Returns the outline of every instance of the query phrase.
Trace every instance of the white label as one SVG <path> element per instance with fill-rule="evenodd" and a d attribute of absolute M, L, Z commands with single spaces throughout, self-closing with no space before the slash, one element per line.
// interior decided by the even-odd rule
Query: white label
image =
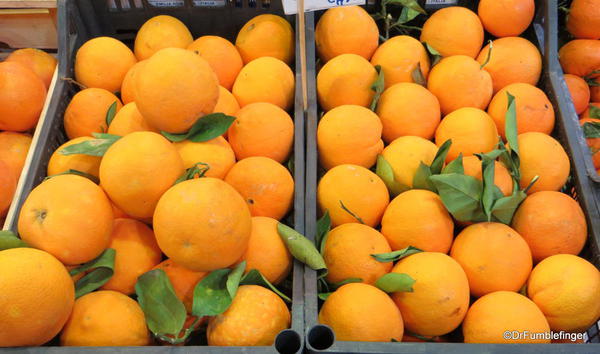
<path fill-rule="evenodd" d="M 455 5 L 457 4 L 457 0 L 426 0 L 426 6 L 429 5 Z"/>
<path fill-rule="evenodd" d="M 305 12 L 315 11 L 335 7 L 353 5 L 364 5 L 366 0 L 304 0 L 304 6 Z M 297 13 L 297 0 L 282 0 L 285 14 L 289 15 Z"/>
<path fill-rule="evenodd" d="M 179 7 L 184 5 L 184 0 L 149 0 L 147 1 L 151 4 L 150 5 L 157 7 Z"/>

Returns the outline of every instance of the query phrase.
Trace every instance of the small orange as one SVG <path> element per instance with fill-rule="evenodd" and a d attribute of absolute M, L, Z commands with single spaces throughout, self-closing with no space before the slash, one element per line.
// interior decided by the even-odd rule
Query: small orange
<path fill-rule="evenodd" d="M 494 184 L 499 188 L 503 195 L 508 196 L 513 193 L 513 180 L 508 170 L 501 162 L 495 161 L 494 166 Z M 478 157 L 474 156 L 465 156 L 463 159 L 464 174 L 482 180 L 482 164 Z"/>
<path fill-rule="evenodd" d="M 14 176 L 14 174 L 7 164 L 2 160 L 0 158 L 0 219 L 6 216 L 12 202 L 13 197 L 17 186 L 17 181 Z"/>
<path fill-rule="evenodd" d="M 33 48 L 17 49 L 9 55 L 4 61 L 10 62 L 11 61 L 18 62 L 31 69 L 44 83 L 47 89 L 49 87 L 56 68 L 57 62 L 55 57 L 41 50 Z"/>
<path fill-rule="evenodd" d="M 229 143 L 221 136 L 207 141 L 198 143 L 187 140 L 177 142 L 173 144 L 179 153 L 182 160 L 184 168 L 188 169 L 201 162 L 209 165 L 209 169 L 204 176 L 224 179 L 231 167 L 235 164 L 236 160 L 234 152 Z"/>
<path fill-rule="evenodd" d="M 266 56 L 276 58 L 288 64 L 292 64 L 294 58 L 295 36 L 291 24 L 283 17 L 272 14 L 263 14 L 255 17 L 248 21 L 240 30 L 236 38 L 235 44 L 243 60 L 244 64 L 246 64 L 257 58 Z"/>
<path fill-rule="evenodd" d="M 235 97 L 231 92 L 224 88 L 225 87 L 219 86 L 219 98 L 212 113 L 223 113 L 230 116 L 234 116 L 240 108 L 240 107 Z"/>
<path fill-rule="evenodd" d="M 565 73 L 571 74 L 582 77 L 589 75 L 594 71 L 600 68 L 600 40 L 578 39 L 574 39 L 562 46 L 559 51 L 559 57 L 560 63 Z"/>
<path fill-rule="evenodd" d="M 535 0 L 480 0 L 478 7 L 478 15 L 485 29 L 496 37 L 505 37 L 518 36 L 528 28 L 533 19 L 535 11 Z"/>
<path fill-rule="evenodd" d="M 427 165 L 431 164 L 439 148 L 432 142 L 423 138 L 415 136 L 404 136 L 396 139 L 383 150 L 382 154 L 385 159 L 391 166 L 393 170 L 395 181 L 412 188 L 414 176 L 421 162 Z"/>
<path fill-rule="evenodd" d="M 570 74 L 565 74 L 564 78 L 577 114 L 583 113 L 586 109 L 590 101 L 591 95 L 590 88 L 587 84 L 585 80 L 580 77 Z"/>
<path fill-rule="evenodd" d="M 570 161 L 564 149 L 557 140 L 548 135 L 537 132 L 531 132 L 518 135 L 521 177 L 520 184 L 521 188 L 526 188 L 535 176 L 539 176 L 539 180 L 529 189 L 528 194 L 543 190 L 556 191 L 560 189 L 566 182 L 570 172 Z"/>
<path fill-rule="evenodd" d="M 583 39 L 593 39 L 597 40 L 600 39 L 600 6 L 595 0 L 573 0 L 570 6 L 566 22 L 566 28 L 573 37 Z"/>
<path fill-rule="evenodd" d="M 88 141 L 92 140 L 95 138 L 85 136 L 70 140 L 65 143 L 55 150 L 53 154 L 52 154 L 48 163 L 47 175 L 51 176 L 71 170 L 75 170 L 89 174 L 96 177 L 99 177 L 99 168 L 102 157 L 82 154 L 64 155 L 60 152 L 66 147 Z"/>
<path fill-rule="evenodd" d="M 138 131 L 150 131 L 158 133 L 159 131 L 148 123 L 140 113 L 135 102 L 130 102 L 122 107 L 116 114 L 113 119 L 113 120 L 108 128 L 108 133 L 121 136 L 124 136 L 130 133 Z"/>
<path fill-rule="evenodd" d="M 177 296 L 184 304 L 188 313 L 192 313 L 193 295 L 195 287 L 208 273 L 204 272 L 199 272 L 193 271 L 181 266 L 169 259 L 167 259 L 154 267 L 154 269 L 160 269 L 165 272 L 171 283 Z"/>
<path fill-rule="evenodd" d="M 413 72 L 419 67 L 424 78 L 427 78 L 430 68 L 430 62 L 428 54 L 425 48 L 419 41 L 412 37 L 403 35 L 390 38 L 378 47 L 371 59 L 371 65 L 380 65 L 383 71 L 385 80 L 385 87 L 386 89 L 400 82 L 414 82 L 413 76 Z"/>
<path fill-rule="evenodd" d="M 113 103 L 117 102 L 116 110 L 119 111 L 122 107 L 121 101 L 113 94 L 105 89 L 97 88 L 88 88 L 78 92 L 72 99 L 65 111 L 64 116 L 64 124 L 65 130 L 69 139 L 73 139 L 84 136 L 91 136 L 94 132 L 99 133 L 103 133 L 107 131 L 106 116 L 108 110 Z"/>
<path fill-rule="evenodd" d="M 138 62 L 129 69 L 126 74 L 123 80 L 120 91 L 121 99 L 123 104 L 127 104 L 131 102 L 135 102 L 135 82 L 139 68 L 147 62 L 144 60 Z"/>
<path fill-rule="evenodd" d="M 135 38 L 134 49 L 135 55 L 139 61 L 149 58 L 161 49 L 168 48 L 179 48 L 184 49 L 193 42 L 193 38 L 190 32 L 183 22 L 174 17 L 165 15 L 160 15 L 151 18 L 141 26 Z"/>
<path fill-rule="evenodd" d="M 18 181 L 25 163 L 32 140 L 32 137 L 28 134 L 5 131 L 0 133 L 0 160 L 3 160 L 8 166 L 10 171 L 12 171 L 16 181 Z"/>
<path fill-rule="evenodd" d="M 188 46 L 187 49 L 192 51 L 206 59 L 217 76 L 221 86 L 230 91 L 236 78 L 243 65 L 242 59 L 239 52 L 233 44 L 225 38 L 217 36 L 201 36 Z"/>

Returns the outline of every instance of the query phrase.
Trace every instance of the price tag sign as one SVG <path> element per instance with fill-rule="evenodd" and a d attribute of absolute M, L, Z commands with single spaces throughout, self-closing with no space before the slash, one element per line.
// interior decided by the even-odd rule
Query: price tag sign
<path fill-rule="evenodd" d="M 315 11 L 335 7 L 341 6 L 358 5 L 364 5 L 366 0 L 304 0 L 305 12 Z M 297 0 L 282 0 L 285 14 L 288 15 L 297 14 Z"/>

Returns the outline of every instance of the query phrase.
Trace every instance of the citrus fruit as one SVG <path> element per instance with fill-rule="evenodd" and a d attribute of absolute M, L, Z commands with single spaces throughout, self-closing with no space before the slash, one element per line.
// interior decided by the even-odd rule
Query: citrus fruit
<path fill-rule="evenodd" d="M 573 0 L 570 6 L 566 22 L 566 27 L 568 31 L 573 37 L 583 39 L 593 39 L 597 40 L 600 39 L 600 4 L 592 0 Z"/>
<path fill-rule="evenodd" d="M 209 169 L 204 175 L 208 177 L 214 177 L 224 179 L 226 175 L 236 161 L 234 152 L 228 142 L 221 136 L 204 142 L 194 142 L 187 140 L 181 141 L 173 144 L 180 155 L 184 168 L 188 169 L 199 163 L 203 163 L 208 164 Z"/>
<path fill-rule="evenodd" d="M 8 210 L 10 207 L 17 185 L 17 181 L 14 176 L 14 174 L 7 164 L 2 160 L 0 160 L 0 219 L 7 215 Z"/>
<path fill-rule="evenodd" d="M 392 168 L 395 180 L 400 183 L 408 187 L 412 187 L 414 176 L 421 162 L 427 165 L 431 164 L 439 148 L 432 142 L 423 138 L 415 136 L 404 136 L 394 140 L 383 150 L 382 155 Z"/>
<path fill-rule="evenodd" d="M 559 51 L 559 57 L 560 63 L 565 73 L 576 75 L 582 77 L 590 74 L 594 71 L 600 69 L 600 41 L 596 40 L 580 39 L 574 39 L 562 46 Z"/>
<path fill-rule="evenodd" d="M 193 42 L 193 38 L 187 27 L 179 20 L 171 16 L 164 15 L 160 15 L 151 18 L 140 27 L 135 38 L 134 49 L 135 55 L 138 60 L 143 60 L 151 57 L 160 50 L 166 48 L 179 48 L 184 49 Z"/>
<path fill-rule="evenodd" d="M 158 130 L 149 124 L 140 113 L 135 102 L 130 102 L 121 108 L 114 117 L 108 128 L 107 133 L 122 136 L 124 136 L 130 133 L 138 131 L 149 131 L 158 132 Z"/>
<path fill-rule="evenodd" d="M 50 176 L 56 175 L 70 170 L 74 170 L 86 173 L 99 178 L 99 168 L 102 157 L 83 154 L 79 154 L 65 155 L 60 152 L 67 147 L 87 141 L 94 140 L 94 138 L 84 136 L 70 140 L 58 147 L 51 156 L 48 164 L 47 175 Z"/>
<path fill-rule="evenodd" d="M 184 304 L 188 313 L 192 313 L 193 295 L 195 287 L 208 273 L 204 272 L 196 272 L 179 265 L 170 259 L 167 259 L 154 267 L 154 269 L 160 269 L 164 271 L 172 285 L 176 295 Z"/>
<path fill-rule="evenodd" d="M 590 101 L 591 95 L 590 88 L 587 84 L 585 80 L 580 77 L 570 74 L 565 74 L 564 77 L 566 83 L 577 114 L 583 113 L 586 109 Z"/>
<path fill-rule="evenodd" d="M 210 65 L 217 76 L 220 85 L 230 91 L 236 78 L 243 65 L 242 59 L 239 52 L 233 44 L 223 37 L 206 35 L 208 36 L 201 36 L 188 46 L 187 49 L 190 50 L 204 58 Z"/>
<path fill-rule="evenodd" d="M 385 87 L 386 89 L 400 82 L 414 82 L 413 73 L 418 68 L 426 80 L 430 69 L 430 62 L 427 51 L 421 43 L 415 38 L 405 35 L 390 38 L 379 46 L 372 56 L 371 61 L 371 65 L 380 65 L 383 71 L 385 79 Z"/>
<path fill-rule="evenodd" d="M 19 49 L 14 51 L 6 57 L 5 61 L 10 62 L 12 61 L 17 62 L 31 69 L 44 83 L 47 90 L 50 85 L 57 63 L 56 58 L 42 50 L 31 48 L 27 48 L 23 49 Z"/>
<path fill-rule="evenodd" d="M 591 154 L 592 156 L 592 160 L 596 169 L 600 168 L 600 138 L 587 138 L 586 141 L 587 145 L 590 149 Z M 579 120 L 580 126 L 583 127 L 585 123 L 592 122 L 600 123 L 600 120 L 591 118 L 583 118 Z"/>
<path fill-rule="evenodd" d="M 529 26 L 533 19 L 535 11 L 535 4 L 534 0 L 480 0 L 478 7 L 478 15 L 486 31 L 497 37 L 507 37 L 518 36 L 524 32 Z"/>
<path fill-rule="evenodd" d="M 224 88 L 225 87 L 219 86 L 219 98 L 212 113 L 223 113 L 230 116 L 234 116 L 240 108 L 240 107 L 236 99 L 231 92 Z"/>
<path fill-rule="evenodd" d="M 18 181 L 25 163 L 32 140 L 32 137 L 28 134 L 6 131 L 0 133 L 0 160 L 4 161 L 12 172 L 16 180 Z"/>
<path fill-rule="evenodd" d="M 98 88 L 88 88 L 80 91 L 74 95 L 67 107 L 64 114 L 64 127 L 69 139 L 73 139 L 84 136 L 90 136 L 94 133 L 103 133 L 107 131 L 106 115 L 111 105 L 116 102 L 116 111 L 118 112 L 122 107 L 121 101 L 112 93 L 104 89 Z"/>
<path fill-rule="evenodd" d="M 239 31 L 236 38 L 235 45 L 239 52 L 245 65 L 258 57 L 272 57 L 281 60 L 287 64 L 291 64 L 294 58 L 295 36 L 290 23 L 283 17 L 271 14 L 263 14 L 255 17 L 248 21 Z"/>
<path fill-rule="evenodd" d="M 584 112 L 580 115 L 580 119 L 591 118 L 591 108 L 594 107 L 598 109 L 600 109 L 600 102 L 590 102 L 590 103 Z M 595 119 L 599 119 L 597 118 L 592 118 Z"/>
<path fill-rule="evenodd" d="M 126 74 L 123 80 L 120 91 L 121 99 L 124 105 L 131 102 L 135 102 L 135 82 L 139 68 L 147 62 L 144 60 L 138 62 L 129 69 Z"/>
<path fill-rule="evenodd" d="M 500 190 L 504 196 L 510 196 L 513 192 L 513 180 L 507 168 L 501 163 L 495 160 L 494 165 L 494 183 Z M 464 174 L 475 178 L 481 181 L 482 179 L 482 162 L 477 156 L 465 156 L 463 159 Z"/>
<path fill-rule="evenodd" d="M 593 102 L 600 102 L 600 86 L 590 86 L 590 101 Z M 600 84 L 600 79 L 599 81 L 596 77 L 597 82 L 599 82 Z"/>

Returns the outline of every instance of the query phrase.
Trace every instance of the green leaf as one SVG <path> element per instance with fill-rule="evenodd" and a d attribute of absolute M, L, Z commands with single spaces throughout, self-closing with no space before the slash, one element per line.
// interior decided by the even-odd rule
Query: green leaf
<path fill-rule="evenodd" d="M 161 269 L 157 269 L 144 273 L 139 277 L 135 286 L 135 290 L 137 295 L 137 300 L 144 313 L 148 327 L 155 336 L 170 334 L 170 335 L 177 336 L 183 328 L 186 320 L 187 315 L 185 307 L 176 295 L 172 285 L 166 273 Z"/>
<path fill-rule="evenodd" d="M 461 152 L 457 158 L 453 160 L 444 167 L 441 172 L 443 174 L 455 173 L 460 174 L 464 174 L 463 157 Z"/>
<path fill-rule="evenodd" d="M 93 156 L 103 156 L 106 152 L 115 142 L 121 138 L 120 136 L 110 134 L 98 133 L 93 133 L 95 139 L 84 141 L 80 143 L 71 145 L 66 147 L 59 151 L 60 154 L 64 155 L 83 154 Z"/>
<path fill-rule="evenodd" d="M 99 179 L 95 176 L 78 170 L 72 169 L 68 170 L 60 173 L 45 177 L 44 180 L 45 181 L 51 178 L 62 175 L 72 174 L 84 177 L 89 179 L 93 182 L 97 184 L 99 184 Z"/>
<path fill-rule="evenodd" d="M 29 248 L 30 246 L 25 242 L 19 238 L 12 232 L 7 230 L 2 230 L 4 231 L 0 231 L 0 251 L 13 248 Z"/>
<path fill-rule="evenodd" d="M 489 39 L 488 44 L 489 44 L 489 48 L 485 61 L 480 65 L 480 69 L 482 69 L 490 62 L 491 56 L 493 49 L 493 41 Z"/>
<path fill-rule="evenodd" d="M 497 195 L 494 190 L 495 184 L 494 185 L 495 167 L 495 160 L 491 159 L 486 156 L 483 156 L 482 163 L 482 178 L 483 182 L 482 203 L 484 214 L 486 215 L 487 221 L 492 221 L 492 209 L 493 205 L 496 200 L 495 198 Z"/>
<path fill-rule="evenodd" d="M 428 13 L 418 4 L 417 0 L 387 0 L 386 3 L 392 5 L 400 5 L 405 7 L 422 14 L 426 15 Z"/>
<path fill-rule="evenodd" d="M 511 154 L 519 155 L 518 136 L 517 124 L 516 107 L 515 97 L 508 92 L 507 93 L 508 103 L 507 110 L 505 116 L 505 133 L 507 141 L 510 146 Z"/>
<path fill-rule="evenodd" d="M 432 175 L 431 168 L 422 162 L 421 162 L 415 173 L 413 180 L 413 189 L 422 189 L 429 190 L 433 192 L 437 192 L 435 185 L 433 185 L 429 179 Z"/>
<path fill-rule="evenodd" d="M 448 139 L 439 147 L 437 152 L 431 165 L 431 174 L 440 174 L 444 165 L 447 155 L 452 144 L 452 140 Z"/>
<path fill-rule="evenodd" d="M 431 68 L 437 64 L 442 59 L 442 55 L 434 48 L 426 42 L 423 42 L 423 43 L 429 54 L 431 58 Z"/>
<path fill-rule="evenodd" d="M 416 253 L 423 252 L 423 250 L 412 246 L 405 247 L 407 248 L 387 253 L 375 254 L 371 254 L 371 257 L 380 262 L 385 263 L 390 262 L 394 262 Z"/>
<path fill-rule="evenodd" d="M 593 138 L 600 138 L 600 122 L 588 122 L 584 123 L 583 128 L 584 135 L 586 139 Z"/>
<path fill-rule="evenodd" d="M 407 274 L 403 273 L 396 273 L 392 272 L 384 275 L 377 280 L 375 284 L 376 287 L 387 293 L 402 292 L 412 292 L 413 288 L 412 287 L 415 282 L 415 280 Z"/>
<path fill-rule="evenodd" d="M 73 276 L 86 271 L 94 269 L 84 276 L 75 283 L 75 297 L 78 298 L 101 287 L 108 282 L 114 273 L 114 265 L 116 252 L 113 248 L 108 248 L 99 256 L 97 258 L 71 270 L 69 274 Z"/>
<path fill-rule="evenodd" d="M 364 280 L 361 278 L 348 278 L 346 279 L 341 281 L 337 283 L 331 284 L 330 285 L 330 289 L 336 290 L 337 289 L 344 285 L 352 283 L 360 283 Z"/>
<path fill-rule="evenodd" d="M 415 83 L 425 87 L 427 86 L 427 82 L 421 69 L 421 66 L 419 61 L 411 73 L 412 78 Z"/>
<path fill-rule="evenodd" d="M 515 212 L 521 203 L 527 196 L 524 191 L 518 190 L 513 193 L 512 195 L 500 198 L 495 202 L 491 211 L 492 216 L 499 222 L 510 225 Z"/>
<path fill-rule="evenodd" d="M 599 119 L 600 119 L 600 107 L 597 107 L 591 104 L 589 106 L 590 113 L 589 111 L 590 118 Z"/>
<path fill-rule="evenodd" d="M 356 214 L 346 207 L 342 201 L 340 200 L 339 200 L 341 208 L 357 220 L 359 223 L 364 224 L 364 221 Z"/>
<path fill-rule="evenodd" d="M 326 237 L 331 227 L 331 221 L 330 216 L 328 210 L 325 210 L 325 212 L 321 218 L 317 222 L 317 233 L 315 239 L 315 244 L 319 249 L 321 254 L 323 253 Z"/>
<path fill-rule="evenodd" d="M 396 181 L 394 173 L 392 168 L 388 161 L 380 154 L 377 158 L 376 173 L 383 181 L 387 187 L 392 197 L 396 196 L 401 193 L 410 189 L 410 187 Z"/>
<path fill-rule="evenodd" d="M 198 162 L 193 166 L 187 169 L 186 170 L 174 183 L 174 185 L 175 185 L 184 181 L 192 179 L 194 179 L 197 175 L 199 179 L 200 178 L 204 177 L 210 168 L 210 165 L 206 163 L 200 162 Z"/>
<path fill-rule="evenodd" d="M 212 271 L 197 284 L 194 290 L 192 310 L 192 314 L 199 317 L 206 316 L 216 316 L 226 311 L 232 303 L 232 298 L 227 287 L 228 274 L 232 271 L 226 268 Z"/>
<path fill-rule="evenodd" d="M 409 331 L 405 331 L 406 334 L 408 335 L 424 341 L 427 342 L 435 342 L 435 339 L 430 337 L 426 337 L 415 333 L 413 333 Z"/>
<path fill-rule="evenodd" d="M 327 269 L 326 265 L 322 256 L 316 248 L 314 244 L 304 236 L 288 226 L 282 223 L 278 223 L 278 233 L 293 257 L 305 264 L 314 270 Z"/>
<path fill-rule="evenodd" d="M 285 295 L 280 291 L 272 284 L 256 269 L 251 269 L 247 274 L 243 276 L 240 282 L 240 285 L 258 285 L 263 286 L 268 288 L 274 292 L 282 298 L 286 302 L 290 303 L 293 301 Z"/>
<path fill-rule="evenodd" d="M 468 221 L 483 221 L 486 219 L 481 206 L 481 198 L 483 187 L 482 182 L 475 178 L 470 176 L 453 173 L 430 176 L 430 179 L 436 187 L 445 206 L 448 210 L 457 220 L 465 222 Z"/>
<path fill-rule="evenodd" d="M 328 292 L 324 293 L 318 293 L 318 298 L 324 301 L 328 299 L 327 298 L 333 293 L 331 292 Z"/>
<path fill-rule="evenodd" d="M 238 264 L 228 276 L 226 283 L 226 287 L 231 298 L 234 299 L 242 277 L 244 273 L 246 266 L 246 261 L 243 261 Z"/>
<path fill-rule="evenodd" d="M 384 73 L 380 65 L 375 65 L 375 69 L 377 73 L 377 77 L 375 81 L 371 86 L 371 91 L 372 89 L 375 93 L 369 108 L 373 111 L 376 111 L 377 105 L 380 97 L 384 90 L 385 86 L 385 82 Z"/>
<path fill-rule="evenodd" d="M 179 134 L 174 134 L 163 131 L 160 133 L 169 140 L 173 142 L 180 142 L 185 140 L 189 140 L 193 142 L 203 142 L 211 140 L 225 133 L 229 128 L 236 118 L 232 116 L 229 116 L 223 113 L 212 113 L 199 118 L 190 129 L 187 133 Z"/>
<path fill-rule="evenodd" d="M 420 13 L 420 12 L 413 9 L 409 7 L 403 7 L 399 17 L 398 18 L 396 22 L 396 24 L 404 24 L 411 21 L 412 20 L 417 17 Z"/>
<path fill-rule="evenodd" d="M 115 102 L 113 102 L 107 111 L 105 118 L 106 124 L 108 127 L 111 124 L 116 114 L 117 102 L 116 100 Z"/>

